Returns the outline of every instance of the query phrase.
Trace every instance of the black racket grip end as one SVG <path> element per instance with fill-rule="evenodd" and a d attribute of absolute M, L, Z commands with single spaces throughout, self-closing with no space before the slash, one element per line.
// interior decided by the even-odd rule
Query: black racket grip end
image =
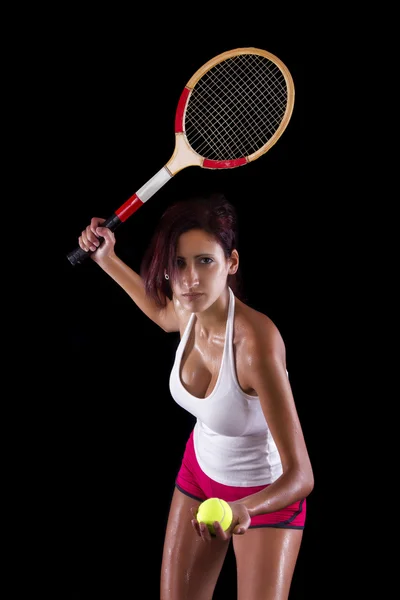
<path fill-rule="evenodd" d="M 75 250 L 67 254 L 67 258 L 72 265 L 80 264 L 89 257 L 93 253 L 89 251 L 87 252 L 83 250 L 78 246 Z M 105 222 L 101 224 L 102 227 L 106 227 L 113 231 L 123 222 L 121 220 L 115 213 L 109 217 Z"/>
<path fill-rule="evenodd" d="M 80 264 L 86 259 L 90 256 L 91 253 L 83 250 L 78 246 L 75 250 L 67 254 L 67 257 L 69 261 L 72 265 Z"/>

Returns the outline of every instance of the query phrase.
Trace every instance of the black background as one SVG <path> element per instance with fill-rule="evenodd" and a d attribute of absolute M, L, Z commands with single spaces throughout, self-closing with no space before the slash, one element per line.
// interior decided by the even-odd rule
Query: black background
<path fill-rule="evenodd" d="M 77 246 L 77 238 L 92 216 L 108 217 L 166 163 L 174 150 L 174 111 L 184 85 L 203 63 L 222 51 L 247 46 L 260 47 L 280 57 L 293 75 L 296 95 L 292 119 L 283 135 L 267 154 L 247 166 L 220 172 L 191 167 L 177 174 L 116 232 L 118 254 L 136 271 L 157 222 L 167 205 L 200 189 L 223 191 L 236 208 L 239 216 L 239 254 L 248 303 L 273 318 L 285 341 L 290 379 L 315 473 L 315 488 L 308 500 L 307 525 L 290 595 L 291 600 L 320 598 L 324 596 L 322 530 L 327 501 L 323 499 L 323 460 L 321 456 L 321 435 L 328 419 L 327 396 L 331 374 L 326 371 L 324 353 L 332 330 L 328 313 L 332 295 L 323 273 L 330 259 L 329 228 L 326 224 L 327 202 L 322 207 L 315 175 L 315 164 L 324 148 L 315 142 L 318 126 L 310 127 L 309 96 L 317 86 L 309 71 L 308 47 L 300 31 L 288 35 L 270 25 L 255 33 L 253 26 L 235 27 L 218 34 L 200 26 L 183 43 L 177 25 L 150 39 L 137 31 L 98 29 L 76 22 L 67 34 L 54 33 L 55 67 L 48 69 L 50 123 L 54 114 L 54 127 L 49 136 L 51 179 L 58 206 L 52 216 L 52 237 L 58 240 L 49 265 L 51 288 L 45 302 L 49 308 L 47 318 L 49 384 L 45 386 L 46 418 L 51 423 L 41 441 L 43 486 L 52 491 L 45 497 L 50 521 L 49 543 L 54 575 L 54 597 L 69 599 L 159 597 L 159 576 L 163 538 L 174 480 L 193 421 L 169 396 L 168 379 L 178 341 L 176 334 L 166 334 L 142 315 L 126 294 L 91 261 L 72 267 L 65 256 Z M 214 598 L 234 598 L 235 575 L 233 555 L 229 553 Z"/>

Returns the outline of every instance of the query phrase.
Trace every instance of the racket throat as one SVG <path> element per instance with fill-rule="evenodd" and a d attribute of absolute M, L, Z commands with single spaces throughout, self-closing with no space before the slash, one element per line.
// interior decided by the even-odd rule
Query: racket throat
<path fill-rule="evenodd" d="M 172 176 L 173 176 L 183 169 L 190 166 L 202 166 L 203 164 L 204 158 L 195 152 L 191 147 L 187 141 L 185 134 L 181 132 L 175 133 L 175 148 L 172 156 L 165 166 Z"/>

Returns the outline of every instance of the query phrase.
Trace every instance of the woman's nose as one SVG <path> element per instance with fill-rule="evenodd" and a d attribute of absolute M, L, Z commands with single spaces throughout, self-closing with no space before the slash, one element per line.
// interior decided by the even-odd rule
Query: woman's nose
<path fill-rule="evenodd" d="M 183 280 L 185 285 L 190 288 L 191 287 L 198 285 L 199 281 L 197 270 L 193 267 L 188 266 L 185 270 Z"/>

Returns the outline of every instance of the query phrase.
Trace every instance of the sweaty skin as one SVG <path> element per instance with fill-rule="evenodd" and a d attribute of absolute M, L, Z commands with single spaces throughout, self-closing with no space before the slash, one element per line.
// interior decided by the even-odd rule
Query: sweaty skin
<path fill-rule="evenodd" d="M 281 457 L 283 474 L 265 489 L 230 504 L 233 514 L 232 526 L 225 532 L 215 523 L 216 537 L 212 538 L 207 527 L 197 522 L 196 515 L 199 503 L 176 489 L 173 495 L 166 531 L 161 573 L 161 600 L 211 600 L 212 596 L 229 544 L 233 540 L 238 578 L 238 600 L 287 600 L 303 532 L 295 529 L 264 528 L 248 529 L 252 516 L 273 512 L 286 507 L 308 496 L 314 485 L 313 474 L 286 369 L 286 356 L 284 343 L 278 329 L 269 317 L 255 310 L 236 298 L 233 342 L 237 376 L 240 387 L 246 394 L 257 396 Z M 182 358 L 181 379 L 187 390 L 200 401 L 212 392 L 220 369 L 229 299 L 227 277 L 235 273 L 239 265 L 239 255 L 235 249 L 227 259 L 217 239 L 200 229 L 191 229 L 179 237 L 177 249 L 178 276 L 171 283 L 173 297 L 162 310 L 146 295 L 142 278 L 114 254 L 115 236 L 110 230 L 100 227 L 104 219 L 94 218 L 78 239 L 80 248 L 94 252 L 90 257 L 122 287 L 142 311 L 165 331 L 183 334 L 191 314 L 195 312 L 196 320 Z"/>

